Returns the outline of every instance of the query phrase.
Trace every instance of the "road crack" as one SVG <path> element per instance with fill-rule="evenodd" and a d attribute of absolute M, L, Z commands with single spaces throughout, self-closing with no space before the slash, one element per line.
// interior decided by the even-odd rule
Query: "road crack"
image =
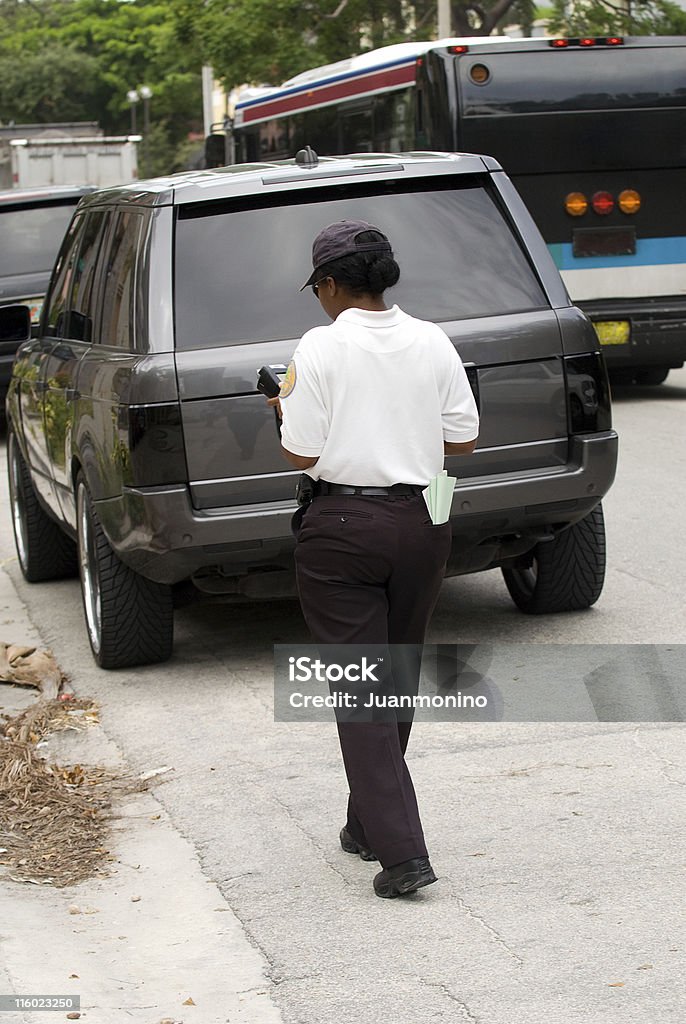
<path fill-rule="evenodd" d="M 481 1024 L 481 1019 L 474 1014 L 467 1004 L 456 996 L 444 982 L 430 982 L 423 978 L 419 978 L 420 983 L 427 987 L 437 989 L 450 999 L 456 1006 L 463 1020 L 467 1021 L 471 1024 Z"/>
<path fill-rule="evenodd" d="M 615 566 L 613 571 L 621 575 L 627 576 L 634 580 L 643 584 L 651 586 L 657 589 L 666 591 L 669 589 L 656 582 L 655 577 L 646 577 L 626 569 Z"/>
<path fill-rule="evenodd" d="M 682 779 L 673 778 L 668 772 L 665 766 L 684 772 L 685 766 L 672 761 L 657 752 L 651 747 L 641 742 L 638 738 L 641 729 L 639 725 L 632 731 L 632 739 L 635 745 L 641 750 L 649 754 L 658 763 L 660 775 L 669 783 L 683 788 L 686 783 Z"/>
<path fill-rule="evenodd" d="M 518 768 L 513 768 L 503 771 L 473 775 L 462 775 L 458 777 L 462 781 L 480 782 L 487 779 L 500 778 L 510 778 L 527 777 L 533 771 L 562 767 L 567 768 L 574 768 L 580 770 L 589 770 L 606 767 L 611 768 L 615 765 L 606 762 L 590 763 L 552 762 L 538 762 L 533 764 Z"/>
<path fill-rule="evenodd" d="M 490 925 L 486 920 L 477 913 L 459 896 L 453 893 L 451 897 L 457 904 L 461 911 L 487 931 L 488 933 L 507 954 L 512 959 L 516 962 L 519 967 L 524 966 L 524 959 L 510 947 L 497 930 Z"/>
<path fill-rule="evenodd" d="M 294 975 L 286 977 L 282 977 L 273 979 L 273 984 L 278 987 L 279 986 L 302 981 L 317 980 L 323 978 L 323 972 L 314 972 L 301 975 Z"/>
<path fill-rule="evenodd" d="M 331 870 L 344 882 L 346 886 L 350 886 L 350 881 L 345 875 L 328 857 L 326 853 L 317 843 L 314 836 L 306 830 L 300 821 L 296 818 L 288 804 L 283 801 L 275 794 L 271 794 L 271 798 L 285 813 L 288 818 L 302 834 L 311 843 L 318 855 Z"/>

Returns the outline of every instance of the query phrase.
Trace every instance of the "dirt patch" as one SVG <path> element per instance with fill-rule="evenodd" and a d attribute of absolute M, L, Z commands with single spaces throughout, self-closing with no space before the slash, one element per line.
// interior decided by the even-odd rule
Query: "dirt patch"
<path fill-rule="evenodd" d="M 5 721 L 4 725 L 0 724 L 0 735 L 7 739 L 22 742 L 29 742 L 36 744 L 50 733 L 70 730 L 79 731 L 99 723 L 99 709 L 94 701 L 63 695 L 56 699 L 50 700 L 40 700 L 15 716 L 0 715 Z"/>
<path fill-rule="evenodd" d="M 0 724 L 0 861 L 12 880 L 61 887 L 72 885 L 94 876 L 109 874 L 108 864 L 115 859 L 108 850 L 111 821 L 117 817 L 114 807 L 116 797 L 148 788 L 146 782 L 122 772 L 99 766 L 50 764 L 40 753 L 36 745 L 50 733 L 69 729 L 82 730 L 98 723 L 98 708 L 94 702 L 69 696 L 65 699 L 41 700 L 14 717 L 4 716 L 4 724 Z"/>

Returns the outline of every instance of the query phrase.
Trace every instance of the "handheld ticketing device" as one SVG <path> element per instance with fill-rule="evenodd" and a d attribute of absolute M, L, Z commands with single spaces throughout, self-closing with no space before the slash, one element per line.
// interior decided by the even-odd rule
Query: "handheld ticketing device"
<path fill-rule="evenodd" d="M 282 377 L 286 374 L 288 367 L 283 364 L 274 364 L 272 365 L 264 365 L 258 371 L 258 377 L 256 386 L 258 391 L 269 398 L 273 398 L 279 395 Z M 281 423 L 277 407 L 274 407 L 274 413 L 278 436 L 281 438 Z"/>
<path fill-rule="evenodd" d="M 281 383 L 281 379 L 287 371 L 287 367 L 283 364 L 277 364 L 273 365 L 264 365 L 258 370 L 257 390 L 269 398 L 277 397 L 279 393 Z"/>

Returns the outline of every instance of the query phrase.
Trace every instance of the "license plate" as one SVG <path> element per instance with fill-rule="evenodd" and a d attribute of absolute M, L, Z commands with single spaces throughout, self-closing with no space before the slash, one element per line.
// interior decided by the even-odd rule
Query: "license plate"
<path fill-rule="evenodd" d="M 594 322 L 594 326 L 601 345 L 623 345 L 628 343 L 630 339 L 630 321 L 605 321 L 603 322 Z"/>
<path fill-rule="evenodd" d="M 613 227 L 609 228 L 586 228 L 574 229 L 572 233 L 573 255 L 579 258 L 599 256 L 609 256 L 632 255 L 636 253 L 636 233 L 634 227 Z"/>

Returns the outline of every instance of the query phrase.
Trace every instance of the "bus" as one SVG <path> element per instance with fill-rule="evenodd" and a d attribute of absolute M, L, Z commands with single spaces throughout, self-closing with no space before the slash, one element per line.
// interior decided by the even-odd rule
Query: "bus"
<path fill-rule="evenodd" d="M 457 39 L 389 46 L 300 74 L 278 87 L 246 90 L 238 97 L 232 129 L 236 162 L 255 162 L 289 158 L 308 144 L 319 156 L 425 150 L 480 153 L 494 157 L 514 181 L 546 241 L 571 296 L 593 322 L 614 380 L 644 384 L 660 384 L 686 357 L 686 37 L 608 37 L 511 39 L 504 37 Z"/>

